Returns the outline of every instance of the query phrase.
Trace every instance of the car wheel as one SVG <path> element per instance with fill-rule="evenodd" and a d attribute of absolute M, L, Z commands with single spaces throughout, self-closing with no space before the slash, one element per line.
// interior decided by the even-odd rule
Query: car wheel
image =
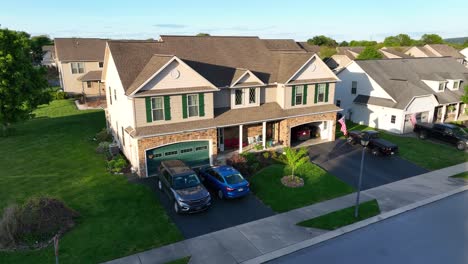
<path fill-rule="evenodd" d="M 174 212 L 178 214 L 180 211 L 179 207 L 176 201 L 174 203 Z"/>
<path fill-rule="evenodd" d="M 376 148 L 375 148 L 371 150 L 371 153 L 376 156 L 380 155 L 379 154 L 379 150 Z"/>
<path fill-rule="evenodd" d="M 162 190 L 162 184 L 161 180 L 158 179 L 158 189 L 161 190 Z"/>
<path fill-rule="evenodd" d="M 419 133 L 419 139 L 422 139 L 423 140 L 427 138 L 427 133 L 423 131 Z"/>
<path fill-rule="evenodd" d="M 219 199 L 222 199 L 220 200 L 224 199 L 224 193 L 220 190 L 219 189 L 218 194 Z"/>
<path fill-rule="evenodd" d="M 466 144 L 463 142 L 459 142 L 459 144 L 458 142 L 456 146 L 457 148 L 457 149 L 461 151 L 465 150 Z"/>

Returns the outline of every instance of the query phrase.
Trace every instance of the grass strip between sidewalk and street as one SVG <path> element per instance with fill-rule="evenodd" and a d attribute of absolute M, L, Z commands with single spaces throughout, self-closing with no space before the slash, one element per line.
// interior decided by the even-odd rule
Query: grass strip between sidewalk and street
<path fill-rule="evenodd" d="M 450 177 L 457 178 L 462 178 L 460 179 L 468 180 L 468 172 L 461 172 L 463 173 L 456 174 Z"/>

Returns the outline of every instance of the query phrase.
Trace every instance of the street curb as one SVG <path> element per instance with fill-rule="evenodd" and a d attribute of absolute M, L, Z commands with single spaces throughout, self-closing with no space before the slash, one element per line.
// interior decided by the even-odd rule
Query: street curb
<path fill-rule="evenodd" d="M 464 191 L 468 191 L 468 185 L 464 186 L 448 192 L 431 197 L 402 207 L 364 220 L 338 229 L 326 233 L 308 240 L 303 241 L 265 254 L 249 260 L 240 263 L 244 264 L 252 264 L 263 263 L 292 253 L 297 251 L 328 240 L 362 228 L 367 226 L 417 208 L 437 201 Z"/>

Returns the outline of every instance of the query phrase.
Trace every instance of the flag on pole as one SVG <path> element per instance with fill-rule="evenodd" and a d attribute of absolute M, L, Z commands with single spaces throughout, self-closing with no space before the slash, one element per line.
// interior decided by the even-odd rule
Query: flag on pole
<path fill-rule="evenodd" d="M 417 122 L 416 119 L 416 114 L 412 114 L 410 118 L 410 121 L 413 127 L 415 126 Z"/>
<path fill-rule="evenodd" d="M 340 131 L 344 133 L 343 134 L 346 136 L 347 134 L 347 130 L 345 121 L 344 116 L 337 121 L 340 123 L 341 127 Z"/>

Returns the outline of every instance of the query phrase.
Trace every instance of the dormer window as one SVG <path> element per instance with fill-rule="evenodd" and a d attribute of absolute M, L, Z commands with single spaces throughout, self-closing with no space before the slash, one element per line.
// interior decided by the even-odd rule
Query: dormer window
<path fill-rule="evenodd" d="M 446 83 L 445 85 L 445 82 L 440 82 L 439 84 L 438 91 L 444 91 L 445 87 Z"/>
<path fill-rule="evenodd" d="M 459 89 L 460 83 L 460 81 L 454 81 L 453 84 L 453 89 L 455 90 Z"/>

